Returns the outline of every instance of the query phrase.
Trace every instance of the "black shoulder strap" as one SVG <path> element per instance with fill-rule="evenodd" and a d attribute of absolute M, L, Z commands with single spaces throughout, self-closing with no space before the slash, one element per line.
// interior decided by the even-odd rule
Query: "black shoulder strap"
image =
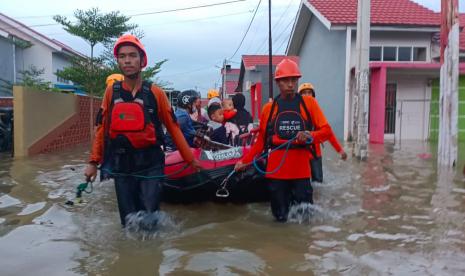
<path fill-rule="evenodd" d="M 312 121 L 312 117 L 310 116 L 310 112 L 309 112 L 304 100 L 303 101 L 303 97 L 299 94 L 297 94 L 297 97 L 299 97 L 300 104 L 301 104 L 303 108 L 307 118 L 307 126 L 310 131 L 314 130 L 314 126 Z"/>
<path fill-rule="evenodd" d="M 121 81 L 118 81 L 114 82 L 113 86 L 112 99 L 111 104 L 114 104 L 115 100 L 121 98 L 122 83 Z"/>
<path fill-rule="evenodd" d="M 144 103 L 144 107 L 149 114 L 151 120 L 155 127 L 157 141 L 159 141 L 160 145 L 164 146 L 164 136 L 161 122 L 158 116 L 158 107 L 156 98 L 151 89 L 153 83 L 149 81 L 143 81 L 141 95 Z"/>
<path fill-rule="evenodd" d="M 149 113 L 150 113 L 152 122 L 155 123 L 158 118 L 157 113 L 158 115 L 158 108 L 156 99 L 154 95 L 151 90 L 152 82 L 147 81 L 143 81 L 141 95 L 145 107 Z"/>
<path fill-rule="evenodd" d="M 315 129 L 310 114 L 303 98 L 300 94 L 297 94 L 303 107 L 305 114 L 306 112 L 307 119 L 306 121 L 308 129 L 311 131 L 312 131 Z M 308 148 L 314 159 L 318 158 L 317 157 L 316 151 L 316 147 L 314 143 L 311 143 Z"/>
<path fill-rule="evenodd" d="M 272 142 L 268 141 L 271 136 L 270 137 L 270 133 L 273 127 L 272 124 L 272 120 L 274 109 L 275 109 L 277 105 L 277 101 L 279 97 L 279 95 L 273 99 L 273 100 L 269 115 L 267 120 L 266 125 L 264 140 L 265 144 L 265 150 L 266 152 L 271 145 L 271 143 Z"/>

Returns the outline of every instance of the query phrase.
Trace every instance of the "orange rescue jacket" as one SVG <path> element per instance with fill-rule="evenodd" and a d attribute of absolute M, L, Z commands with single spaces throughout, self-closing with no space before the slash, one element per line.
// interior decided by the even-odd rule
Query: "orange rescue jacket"
<path fill-rule="evenodd" d="M 311 158 L 311 153 L 307 148 L 289 150 L 283 163 L 281 168 L 276 172 L 272 174 L 268 174 L 264 177 L 274 179 L 302 179 L 311 177 L 311 172 L 309 162 Z M 310 115 L 314 129 L 311 133 L 314 143 L 321 143 L 329 139 L 332 131 L 325 117 L 316 100 L 311 97 L 302 97 L 304 103 Z M 268 119 L 270 115 L 272 103 L 267 103 L 263 108 L 260 119 L 260 126 L 257 138 L 249 153 L 242 159 L 242 163 L 249 163 L 253 161 L 254 157 L 262 153 L 265 147 L 265 139 Z M 286 153 L 285 149 L 272 152 L 268 157 L 268 159 L 266 171 L 270 172 L 275 170 L 280 164 L 283 158 Z M 301 114 L 305 121 L 308 119 L 305 111 L 302 105 L 299 105 Z M 278 109 L 276 108 L 271 115 L 273 119 L 277 115 Z"/>
<path fill-rule="evenodd" d="M 193 161 L 194 157 L 177 123 L 172 115 L 172 110 L 167 97 L 163 90 L 152 84 L 151 91 L 155 97 L 157 103 L 158 117 L 165 126 L 173 139 L 184 160 L 189 164 Z M 92 146 L 89 162 L 93 162 L 99 164 L 103 162 L 105 139 L 105 131 L 108 122 L 107 118 L 110 106 L 112 100 L 113 88 L 112 86 L 107 86 L 101 106 L 101 114 L 102 118 L 100 124 L 98 124 Z M 130 91 L 130 89 L 124 81 L 122 84 L 123 90 Z M 138 87 L 138 92 L 142 88 Z"/>

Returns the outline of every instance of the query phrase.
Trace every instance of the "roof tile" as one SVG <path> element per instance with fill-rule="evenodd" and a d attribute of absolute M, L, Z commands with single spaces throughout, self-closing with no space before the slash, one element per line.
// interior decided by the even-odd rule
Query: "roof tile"
<path fill-rule="evenodd" d="M 269 61 L 269 56 L 267 55 L 243 55 L 242 57 L 242 61 L 246 69 L 254 66 L 261 65 L 268 65 Z M 288 58 L 298 63 L 299 61 L 299 57 L 295 56 L 276 55 L 272 55 L 272 65 L 276 65 L 283 60 L 283 59 Z"/>

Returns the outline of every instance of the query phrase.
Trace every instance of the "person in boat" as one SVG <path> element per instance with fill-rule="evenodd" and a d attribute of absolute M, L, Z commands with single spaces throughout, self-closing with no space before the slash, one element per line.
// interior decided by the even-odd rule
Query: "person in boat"
<path fill-rule="evenodd" d="M 201 167 L 199 161 L 195 159 L 180 129 L 164 91 L 152 83 L 142 79 L 141 71 L 147 64 L 147 56 L 143 45 L 135 36 L 127 34 L 120 37 L 114 45 L 114 54 L 119 68 L 124 76 L 124 80 L 115 82 L 112 86 L 107 86 L 96 122 L 98 126 L 92 146 L 89 163 L 85 170 L 86 181 L 94 181 L 97 174 L 97 167 L 101 164 L 101 173 L 105 172 L 110 174 L 114 179 L 121 224 L 126 227 L 127 218 L 129 214 L 142 211 L 148 219 L 160 208 L 160 201 L 161 185 L 159 176 L 163 175 L 165 160 L 165 155 L 161 147 L 163 140 L 162 123 L 165 126 L 179 149 L 184 160 L 193 168 L 199 171 Z"/>
<path fill-rule="evenodd" d="M 194 109 L 192 113 L 193 114 L 190 114 L 191 119 L 195 122 L 203 123 L 207 123 L 208 121 L 208 116 L 207 111 L 203 108 L 202 107 L 200 93 L 195 101 L 193 107 L 194 105 Z"/>
<path fill-rule="evenodd" d="M 208 115 L 210 119 L 208 123 L 208 125 L 211 129 L 209 137 L 212 141 L 224 144 L 228 144 L 228 138 L 226 133 L 226 129 L 223 124 L 224 119 L 224 115 L 223 110 L 220 104 L 211 104 L 208 108 Z"/>
<path fill-rule="evenodd" d="M 228 98 L 225 99 L 224 98 L 221 104 L 223 109 L 225 122 L 226 121 L 228 121 L 236 115 L 237 111 L 234 107 L 232 99 Z"/>
<path fill-rule="evenodd" d="M 239 135 L 234 139 L 233 144 L 235 146 L 242 144 L 239 138 L 241 134 L 249 133 L 253 128 L 253 120 L 251 115 L 245 108 L 245 96 L 241 93 L 236 93 L 232 98 L 233 105 L 237 112 L 232 118 L 228 120 L 230 122 L 236 125 L 239 130 Z"/>
<path fill-rule="evenodd" d="M 196 147 L 194 141 L 196 130 L 194 126 L 194 122 L 190 116 L 191 114 L 195 112 L 195 108 L 194 103 L 199 98 L 199 94 L 194 90 L 186 90 L 179 93 L 177 100 L 177 107 L 175 113 L 174 113 L 177 121 L 181 129 L 183 135 L 190 147 Z M 173 141 L 171 135 L 166 135 L 166 146 L 171 150 L 175 150 L 177 149 L 176 145 Z"/>
<path fill-rule="evenodd" d="M 322 153 L 321 144 L 315 144 L 315 148 L 316 156 L 311 159 L 310 163 L 312 174 L 312 181 L 322 183 L 323 181 Z M 340 156 L 342 160 L 347 160 L 347 155 L 334 133 L 332 131 L 329 141 L 332 146 Z M 313 84 L 309 83 L 302 83 L 298 89 L 298 93 L 302 96 L 310 96 L 316 98 L 315 90 Z"/>
<path fill-rule="evenodd" d="M 224 144 L 231 144 L 233 137 L 239 134 L 239 129 L 233 124 L 229 122 L 225 122 L 224 111 L 221 105 L 216 103 L 211 105 L 208 109 L 208 113 L 210 120 L 208 125 L 212 130 L 209 138 L 213 141 Z"/>
<path fill-rule="evenodd" d="M 271 211 L 278 222 L 286 222 L 291 204 L 308 203 L 313 204 L 313 191 L 311 183 L 311 170 L 309 164 L 313 150 L 310 142 L 322 143 L 328 139 L 331 133 L 331 129 L 325 117 L 316 100 L 311 97 L 302 97 L 297 92 L 298 81 L 301 75 L 298 65 L 290 59 L 284 59 L 277 66 L 275 72 L 275 80 L 280 91 L 279 95 L 271 102 L 264 106 L 260 118 L 260 127 L 256 142 L 252 145 L 251 149 L 235 166 L 236 172 L 245 169 L 259 155 L 264 152 L 268 153 L 265 178 L 267 179 L 270 192 Z M 291 143 L 278 149 L 284 143 Z"/>

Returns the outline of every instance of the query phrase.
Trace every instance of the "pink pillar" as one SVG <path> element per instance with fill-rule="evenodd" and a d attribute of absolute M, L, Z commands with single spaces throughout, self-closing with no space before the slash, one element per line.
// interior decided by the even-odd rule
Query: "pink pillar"
<path fill-rule="evenodd" d="M 380 68 L 376 68 L 372 69 L 371 75 L 370 86 L 370 94 L 369 131 L 370 135 L 369 142 L 372 143 L 384 144 L 385 114 L 386 80 L 386 67 L 382 66 Z"/>

